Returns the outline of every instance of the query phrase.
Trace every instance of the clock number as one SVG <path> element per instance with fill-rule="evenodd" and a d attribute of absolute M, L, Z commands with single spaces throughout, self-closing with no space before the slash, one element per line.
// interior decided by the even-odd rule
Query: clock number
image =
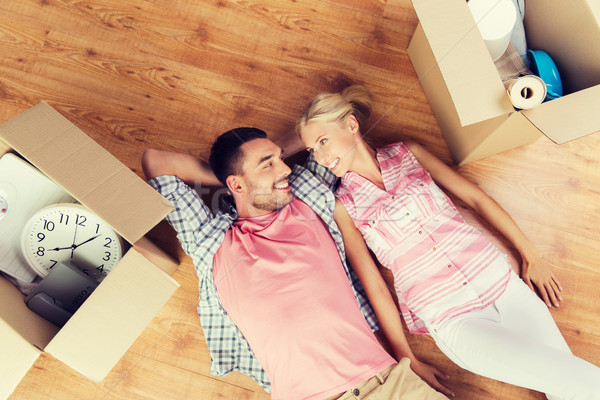
<path fill-rule="evenodd" d="M 104 272 L 104 264 L 101 265 L 96 268 L 96 269 L 100 271 L 100 272 Z"/>
<path fill-rule="evenodd" d="M 112 239 L 108 237 L 105 238 L 106 242 L 104 245 L 104 247 L 110 248 L 110 244 L 112 243 Z"/>
<path fill-rule="evenodd" d="M 85 223 L 87 220 L 87 218 L 85 216 L 77 214 L 76 223 L 77 225 L 85 227 Z"/>
<path fill-rule="evenodd" d="M 38 249 L 36 253 L 38 256 L 43 257 L 44 255 L 45 250 L 44 247 L 40 247 L 42 246 L 38 247 Z"/>
<path fill-rule="evenodd" d="M 50 260 L 51 263 L 52 261 L 52 265 L 48 268 L 51 269 L 59 262 L 55 260 Z"/>
<path fill-rule="evenodd" d="M 64 220 L 64 224 L 67 225 L 68 225 L 69 217 L 69 215 L 66 215 L 61 213 L 60 216 L 60 221 L 59 223 L 63 224 L 63 220 Z"/>
<path fill-rule="evenodd" d="M 37 235 L 38 239 L 38 243 L 44 240 L 45 239 L 45 235 L 41 232 L 40 231 Z"/>
<path fill-rule="evenodd" d="M 94 233 L 98 234 L 100 226 L 100 224 L 95 224 L 97 225 L 96 232 Z"/>
<path fill-rule="evenodd" d="M 105 261 L 109 261 L 111 256 L 111 253 L 109 252 L 105 252 L 105 257 L 103 257 L 104 262 Z"/>
<path fill-rule="evenodd" d="M 45 219 L 44 220 L 44 229 L 48 231 L 53 231 L 55 227 L 55 225 L 53 221 L 49 221 Z"/>

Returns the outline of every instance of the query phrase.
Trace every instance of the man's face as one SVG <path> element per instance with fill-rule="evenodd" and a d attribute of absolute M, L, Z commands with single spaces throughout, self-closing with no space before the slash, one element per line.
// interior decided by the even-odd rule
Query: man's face
<path fill-rule="evenodd" d="M 291 202 L 293 197 L 288 182 L 288 177 L 291 172 L 290 168 L 283 162 L 282 149 L 267 139 L 255 139 L 243 144 L 240 148 L 243 153 L 242 174 L 239 178 L 244 188 L 245 203 L 250 216 L 263 215 L 280 209 Z"/>

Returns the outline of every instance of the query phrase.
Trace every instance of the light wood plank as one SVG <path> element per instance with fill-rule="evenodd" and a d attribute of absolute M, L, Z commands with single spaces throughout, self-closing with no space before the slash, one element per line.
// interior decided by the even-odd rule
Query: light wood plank
<path fill-rule="evenodd" d="M 214 137 L 227 129 L 250 124 L 265 129 L 274 140 L 289 131 L 308 100 L 321 91 L 336 91 L 351 83 L 365 84 L 376 102 L 367 135 L 376 145 L 406 138 L 416 139 L 449 164 L 451 158 L 405 50 L 418 21 L 409 0 L 335 0 L 304 2 L 289 0 L 248 1 L 244 0 L 16 0 L 0 2 L 0 124 L 44 99 L 141 176 L 140 157 L 148 146 L 207 157 Z M 551 312 L 575 353 L 596 364 L 600 364 L 600 306 L 595 299 L 600 282 L 600 167 L 598 134 L 559 146 L 543 138 L 530 145 L 460 167 L 460 171 L 488 192 L 513 216 L 566 286 L 563 306 Z M 94 384 L 46 354 L 40 357 L 10 399 L 195 399 L 199 398 L 270 399 L 250 378 L 234 373 L 223 379 L 209 376 L 209 355 L 195 310 L 198 284 L 192 262 L 181 250 L 171 228 L 162 222 L 149 236 L 182 263 L 174 278 L 182 285 L 102 384 Z M 436 347 L 430 338 L 408 335 L 416 354 L 453 375 L 449 385 L 461 399 L 542 399 L 543 395 L 480 377 L 456 367 Z M 497 233 L 457 202 L 467 220 L 486 232 L 510 258 L 514 268 L 518 269 L 518 256 Z"/>

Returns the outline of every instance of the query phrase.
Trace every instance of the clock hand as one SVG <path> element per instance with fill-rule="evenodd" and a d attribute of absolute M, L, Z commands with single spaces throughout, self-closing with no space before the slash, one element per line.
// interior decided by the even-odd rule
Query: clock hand
<path fill-rule="evenodd" d="M 71 249 L 71 259 L 73 259 L 74 255 L 74 251 L 77 246 L 75 244 L 76 237 L 77 235 L 78 225 L 76 222 L 75 227 L 74 236 L 72 246 L 70 247 Z"/>
<path fill-rule="evenodd" d="M 75 257 L 74 256 L 74 250 L 78 247 L 93 240 L 97 238 L 102 235 L 98 235 L 96 236 L 91 238 L 79 244 L 74 244 L 68 247 L 59 247 L 52 249 L 48 249 L 45 251 L 57 251 L 70 249 L 71 251 L 71 258 Z"/>
<path fill-rule="evenodd" d="M 102 235 L 98 235 L 96 236 L 91 238 L 83 242 L 76 245 L 75 244 L 72 246 L 73 250 L 80 246 L 93 240 L 97 238 Z"/>
<path fill-rule="evenodd" d="M 53 249 L 47 249 L 47 251 L 56 251 L 70 249 L 73 251 L 74 250 L 80 246 L 89 242 L 101 236 L 102 235 L 98 235 L 91 238 L 90 238 L 83 242 L 78 244 L 74 244 L 68 247 L 57 247 Z"/>
<path fill-rule="evenodd" d="M 68 246 L 70 247 L 59 247 L 52 249 L 48 249 L 45 251 L 56 251 L 68 249 L 72 249 L 72 246 Z"/>

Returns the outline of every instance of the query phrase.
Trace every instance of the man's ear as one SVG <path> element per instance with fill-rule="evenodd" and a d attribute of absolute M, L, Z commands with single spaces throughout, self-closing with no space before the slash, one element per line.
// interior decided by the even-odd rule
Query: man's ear
<path fill-rule="evenodd" d="M 237 175 L 229 175 L 226 179 L 227 186 L 232 193 L 232 194 L 237 193 L 243 193 L 244 191 L 244 185 L 242 179 Z"/>

